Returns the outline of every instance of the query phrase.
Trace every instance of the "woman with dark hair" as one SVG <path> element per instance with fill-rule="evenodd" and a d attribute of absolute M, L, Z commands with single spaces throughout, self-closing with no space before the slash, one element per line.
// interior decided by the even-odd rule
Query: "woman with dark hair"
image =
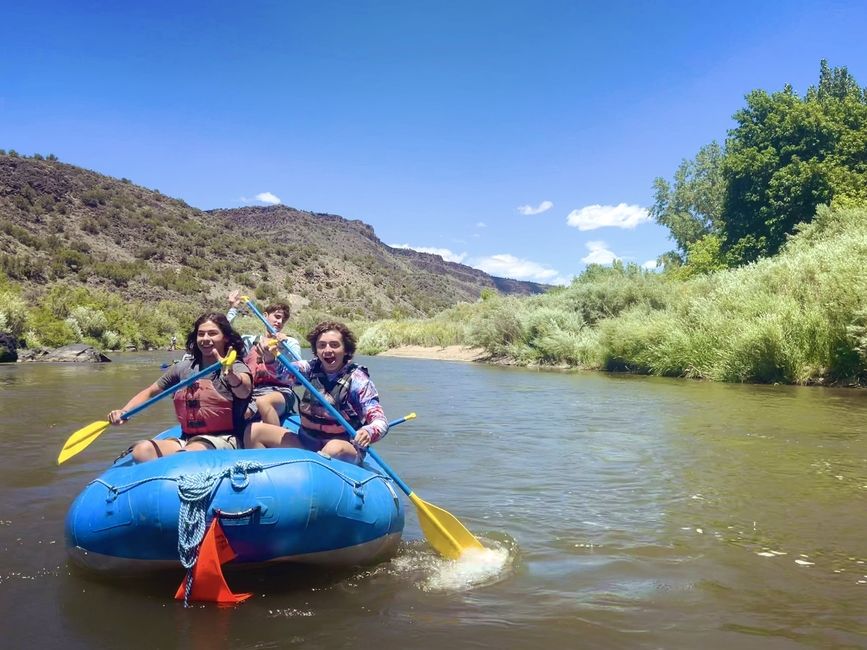
<path fill-rule="evenodd" d="M 306 337 L 316 357 L 312 362 L 298 361 L 293 364 L 328 401 L 334 406 L 356 431 L 354 440 L 322 405 L 318 398 L 306 389 L 299 406 L 301 425 L 296 438 L 284 429 L 280 435 L 271 429 L 255 429 L 248 447 L 301 447 L 347 461 L 361 463 L 368 446 L 384 437 L 388 430 L 387 420 L 379 401 L 379 396 L 366 368 L 352 362 L 356 346 L 355 336 L 343 323 L 327 321 L 319 323 Z"/>
<path fill-rule="evenodd" d="M 135 461 L 143 462 L 182 451 L 197 451 L 211 449 L 236 449 L 245 432 L 244 414 L 250 400 L 252 381 L 249 368 L 241 361 L 235 361 L 230 368 L 216 370 L 212 376 L 201 379 L 184 389 L 177 391 L 173 398 L 176 414 L 181 426 L 182 434 L 180 438 L 139 441 L 130 448 Z M 135 395 L 122 409 L 110 411 L 108 421 L 116 425 L 123 424 L 123 413 L 181 382 L 192 375 L 224 358 L 230 349 L 234 349 L 240 360 L 244 352 L 244 342 L 222 313 L 207 313 L 197 319 L 186 339 L 185 348 L 188 354 L 155 382 Z"/>

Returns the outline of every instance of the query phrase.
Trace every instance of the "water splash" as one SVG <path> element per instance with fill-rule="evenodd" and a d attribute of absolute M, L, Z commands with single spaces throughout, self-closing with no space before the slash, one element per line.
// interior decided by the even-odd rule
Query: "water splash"
<path fill-rule="evenodd" d="M 440 560 L 438 569 L 431 574 L 422 588 L 428 591 L 463 591 L 475 587 L 496 583 L 508 573 L 511 566 L 511 556 L 508 549 L 501 547 L 467 551 L 456 561 Z"/>
<path fill-rule="evenodd" d="M 497 583 L 509 575 L 515 559 L 517 548 L 514 543 L 506 544 L 492 540 L 482 540 L 485 548 L 478 550 L 468 550 L 457 560 L 446 559 L 436 554 L 427 546 L 409 546 L 408 551 L 395 558 L 391 564 L 393 570 L 401 574 L 415 574 L 416 585 L 425 592 L 459 592 Z"/>

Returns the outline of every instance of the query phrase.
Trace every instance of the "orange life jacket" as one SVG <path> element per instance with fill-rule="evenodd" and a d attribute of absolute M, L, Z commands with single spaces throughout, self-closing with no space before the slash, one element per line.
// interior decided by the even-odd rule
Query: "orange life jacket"
<path fill-rule="evenodd" d="M 291 387 L 295 385 L 294 377 L 290 374 L 282 370 L 282 367 L 276 360 L 270 364 L 270 369 L 263 359 L 264 354 L 261 350 L 260 346 L 257 344 L 252 346 L 244 361 L 250 369 L 254 386 L 266 385 L 277 386 Z"/>
<path fill-rule="evenodd" d="M 226 398 L 218 392 L 212 380 L 208 379 L 201 379 L 186 388 L 175 393 L 173 397 L 174 407 L 184 436 L 189 437 L 202 434 L 236 434 L 236 419 L 234 415 L 234 400 Z"/>

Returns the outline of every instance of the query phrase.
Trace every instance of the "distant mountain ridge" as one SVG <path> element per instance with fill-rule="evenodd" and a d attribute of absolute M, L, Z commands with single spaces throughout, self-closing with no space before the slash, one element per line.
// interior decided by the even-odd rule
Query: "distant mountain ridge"
<path fill-rule="evenodd" d="M 530 295 L 547 291 L 547 285 L 493 277 L 479 270 L 433 255 L 384 245 L 369 224 L 335 215 L 307 212 L 280 205 L 203 211 L 159 192 L 55 160 L 4 153 L 0 157 L 0 269 L 35 296 L 55 282 L 110 289 L 131 300 L 171 300 L 211 308 L 224 305 L 227 291 L 236 287 L 265 296 L 289 299 L 295 310 L 314 309 L 345 318 L 374 318 L 429 315 L 462 301 L 476 301 L 485 288 L 508 294 Z"/>

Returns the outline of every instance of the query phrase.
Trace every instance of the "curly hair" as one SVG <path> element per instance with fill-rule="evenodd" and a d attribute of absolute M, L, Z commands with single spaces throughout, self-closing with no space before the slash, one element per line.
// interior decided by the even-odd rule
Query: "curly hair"
<path fill-rule="evenodd" d="M 186 351 L 193 356 L 195 361 L 193 365 L 198 366 L 202 366 L 202 356 L 201 352 L 196 344 L 198 328 L 205 322 L 210 321 L 214 323 L 220 330 L 226 338 L 227 342 L 227 350 L 234 349 L 238 356 L 238 360 L 243 359 L 245 352 L 245 346 L 240 334 L 234 330 L 224 314 L 216 312 L 202 314 L 194 323 L 192 329 L 187 336 L 185 344 Z"/>
<path fill-rule="evenodd" d="M 319 337 L 323 334 L 329 331 L 336 331 L 341 334 L 344 348 L 346 351 L 344 362 L 348 362 L 354 355 L 356 348 L 356 339 L 354 334 L 345 324 L 335 321 L 324 321 L 319 323 L 310 331 L 306 337 L 311 346 L 313 353 L 315 354 Z"/>

